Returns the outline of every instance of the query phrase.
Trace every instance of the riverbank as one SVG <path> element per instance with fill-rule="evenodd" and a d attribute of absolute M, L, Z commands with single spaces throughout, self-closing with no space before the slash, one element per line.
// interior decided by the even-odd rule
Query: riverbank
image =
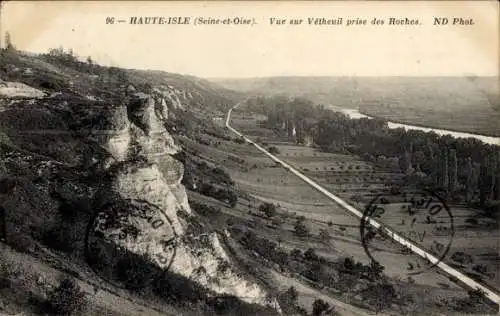
<path fill-rule="evenodd" d="M 360 110 L 343 108 L 336 106 L 330 106 L 329 108 L 334 111 L 338 111 L 344 113 L 352 119 L 368 118 L 371 119 L 375 118 L 383 120 L 388 122 L 388 127 L 392 129 L 400 128 L 404 128 L 406 130 L 418 130 L 426 132 L 434 132 L 440 136 L 449 135 L 455 138 L 474 138 L 479 140 L 487 144 L 500 146 L 500 137 L 491 136 L 472 133 L 461 131 L 456 131 L 447 129 L 443 129 L 431 127 L 412 124 L 408 124 L 404 122 L 396 121 L 389 121 L 382 117 L 377 117 L 372 115 L 368 115 L 359 111 Z"/>

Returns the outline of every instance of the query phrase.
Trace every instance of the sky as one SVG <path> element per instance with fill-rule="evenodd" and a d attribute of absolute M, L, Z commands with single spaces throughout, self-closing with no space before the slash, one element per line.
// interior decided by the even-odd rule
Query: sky
<path fill-rule="evenodd" d="M 499 5 L 495 1 L 453 2 L 436 1 L 388 2 L 335 1 L 307 2 L 211 2 L 201 1 L 179 2 L 141 2 L 137 1 L 83 2 L 58 1 L 50 2 L 13 1 L 2 4 L 0 27 L 2 34 L 8 31 L 15 46 L 22 51 L 45 52 L 56 47 L 72 48 L 76 54 L 83 57 L 90 56 L 99 63 L 130 68 L 155 69 L 204 77 L 329 76 L 499 76 Z M 257 25 L 131 25 L 127 23 L 132 16 L 188 16 L 193 20 L 198 17 L 228 18 L 239 17 L 255 19 Z M 385 20 L 391 17 L 417 19 L 421 22 L 419 26 L 375 26 L 370 23 L 374 17 Z M 307 24 L 308 17 L 343 18 L 343 26 L 312 26 Z M 270 25 L 269 20 L 273 18 L 304 19 L 301 25 Z M 474 25 L 450 25 L 453 18 L 474 19 Z M 367 25 L 345 25 L 346 19 L 367 19 Z M 448 17 L 449 25 L 433 26 L 434 17 Z M 106 17 L 127 20 L 122 24 L 106 24 Z"/>

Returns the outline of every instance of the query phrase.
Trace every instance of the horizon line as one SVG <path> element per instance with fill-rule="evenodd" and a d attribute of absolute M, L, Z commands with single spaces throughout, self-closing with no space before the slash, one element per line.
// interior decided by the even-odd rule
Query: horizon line
<path fill-rule="evenodd" d="M 291 74 L 261 75 L 235 76 L 215 76 L 211 75 L 209 76 L 197 74 L 177 72 L 173 72 L 165 69 L 151 68 L 147 68 L 143 67 L 139 68 L 131 66 L 121 65 L 112 63 L 108 64 L 101 64 L 94 60 L 98 66 L 113 67 L 131 70 L 152 71 L 157 71 L 189 77 L 196 77 L 200 79 L 204 79 L 209 81 L 218 80 L 233 80 L 258 79 L 281 78 L 468 78 L 466 77 L 475 78 L 500 78 L 500 73 L 493 75 L 478 75 L 470 73 L 466 73 L 459 75 L 449 75 L 445 74 L 441 75 L 423 75 L 401 74 L 378 75 L 334 74 L 299 74 L 295 75 Z M 33 51 L 17 50 L 18 53 L 34 56 L 48 54 L 48 52 L 39 52 Z M 74 55 L 79 61 L 84 62 L 85 56 L 80 56 L 73 50 Z M 64 48 L 68 50 L 73 48 Z"/>

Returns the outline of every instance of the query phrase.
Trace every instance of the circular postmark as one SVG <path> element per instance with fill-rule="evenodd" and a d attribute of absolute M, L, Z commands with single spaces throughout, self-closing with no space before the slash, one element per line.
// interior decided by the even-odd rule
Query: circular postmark
<path fill-rule="evenodd" d="M 386 254 L 393 253 L 407 256 L 407 275 L 419 274 L 435 266 L 445 258 L 450 249 L 453 240 L 454 230 L 452 213 L 442 198 L 430 191 L 424 190 L 409 190 L 400 192 L 392 192 L 388 194 L 380 194 L 370 201 L 363 214 L 360 225 L 361 241 L 366 253 L 370 259 L 383 265 L 390 264 L 390 256 Z M 412 250 L 405 243 L 409 243 L 412 247 L 417 247 L 422 250 L 423 256 L 412 254 Z M 371 219 L 377 222 L 371 224 Z M 431 261 L 429 254 L 433 257 Z M 403 240 L 403 244 L 398 241 Z"/>
<path fill-rule="evenodd" d="M 107 282 L 117 287 L 134 289 L 146 287 L 165 274 L 173 262 L 176 252 L 177 235 L 170 219 L 159 207 L 145 201 L 128 199 L 104 204 L 95 212 L 88 225 L 85 240 L 85 259 L 94 272 Z"/>

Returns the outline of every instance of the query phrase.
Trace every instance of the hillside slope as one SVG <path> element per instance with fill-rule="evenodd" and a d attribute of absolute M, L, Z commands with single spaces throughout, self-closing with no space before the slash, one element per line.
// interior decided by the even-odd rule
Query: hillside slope
<path fill-rule="evenodd" d="M 185 188 L 181 183 L 184 172 L 183 164 L 173 157 L 181 151 L 173 137 L 177 117 L 188 111 L 196 111 L 211 115 L 223 113 L 240 96 L 201 79 L 160 72 L 118 69 L 80 62 L 68 54 L 34 56 L 2 52 L 0 63 L 0 186 L 5 242 L 43 261 L 48 261 L 47 252 L 55 256 L 51 259 L 68 264 L 73 274 L 100 287 L 109 287 L 114 291 L 124 288 L 138 295 L 147 302 L 152 300 L 144 291 L 153 291 L 171 303 L 192 310 L 206 310 L 195 314 L 215 313 L 227 313 L 226 306 L 234 306 L 233 298 L 246 302 L 251 310 L 260 314 L 279 310 L 276 301 L 264 286 L 246 277 L 229 253 L 217 232 L 201 232 L 193 228 L 200 226 L 189 205 Z M 184 306 L 182 295 L 196 295 L 197 305 Z M 13 299 L 7 303 L 24 305 Z M 97 306 L 93 306 L 93 314 L 99 314 Z"/>

